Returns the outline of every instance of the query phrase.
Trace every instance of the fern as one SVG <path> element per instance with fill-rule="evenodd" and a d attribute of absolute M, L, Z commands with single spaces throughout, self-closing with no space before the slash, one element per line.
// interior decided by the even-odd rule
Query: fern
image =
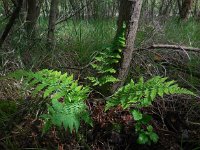
<path fill-rule="evenodd" d="M 153 132 L 153 128 L 149 125 L 149 121 L 151 120 L 151 116 L 145 115 L 140 112 L 140 109 L 145 107 L 150 106 L 157 96 L 163 97 L 166 94 L 180 94 L 195 95 L 194 93 L 186 89 L 182 88 L 179 87 L 175 82 L 176 81 L 167 81 L 167 78 L 163 78 L 159 76 L 157 76 L 145 82 L 143 78 L 140 78 L 138 83 L 133 83 L 135 82 L 131 80 L 131 82 L 125 86 L 119 89 L 107 102 L 105 110 L 106 109 L 107 110 L 111 108 L 116 106 L 121 105 L 123 109 L 128 109 L 132 115 L 134 120 L 137 122 L 136 125 L 135 129 L 136 131 L 139 135 L 138 142 L 141 144 L 151 143 L 151 141 L 156 142 L 157 142 L 158 138 L 157 134 Z M 147 125 L 146 130 L 142 128 L 143 125 Z M 134 109 L 131 108 L 134 107 Z"/>
<path fill-rule="evenodd" d="M 61 103 L 55 100 L 52 103 L 52 105 L 48 105 L 48 112 L 50 113 L 42 115 L 42 118 L 45 119 L 46 124 L 45 125 L 43 129 L 43 131 L 44 133 L 48 131 L 51 126 L 51 125 L 55 125 L 58 127 L 62 127 L 62 126 L 66 129 L 64 130 L 69 130 L 72 134 L 72 132 L 75 128 L 76 133 L 78 130 L 80 125 L 80 121 L 83 120 L 92 126 L 92 123 L 87 110 L 87 107 L 84 102 L 76 102 L 67 104 L 65 103 Z"/>
<path fill-rule="evenodd" d="M 49 97 L 51 100 L 51 105 L 48 105 L 48 114 L 43 114 L 42 117 L 45 121 L 44 132 L 48 131 L 49 128 L 53 125 L 55 125 L 60 128 L 63 127 L 67 130 L 68 128 L 71 133 L 75 128 L 75 132 L 76 130 L 77 132 L 80 125 L 80 121 L 82 120 L 91 125 L 92 125 L 92 122 L 89 116 L 88 109 L 87 111 L 87 106 L 84 101 L 85 100 L 86 100 L 89 92 L 89 88 L 87 87 L 79 86 L 77 82 L 78 81 L 73 80 L 73 75 L 68 75 L 67 73 L 63 74 L 61 72 L 50 70 L 45 69 L 35 73 L 33 72 L 22 71 L 22 70 L 15 72 L 11 75 L 9 76 L 19 78 L 23 76 L 29 88 L 34 88 L 33 92 L 32 90 L 32 95 L 37 96 L 35 95 L 42 94 L 43 98 L 45 98 Z M 58 101 L 62 99 L 62 102 Z"/>
<path fill-rule="evenodd" d="M 121 53 L 123 48 L 124 50 L 125 46 L 125 32 L 126 26 L 124 25 L 119 34 L 115 39 L 112 46 L 105 49 L 100 53 L 96 56 L 94 61 L 91 65 L 94 70 L 96 70 L 97 74 L 97 77 L 88 77 L 88 78 L 92 83 L 93 86 L 102 86 L 106 84 L 114 83 L 118 81 L 118 79 L 114 76 L 116 72 L 116 69 L 114 69 L 114 65 L 115 67 L 117 63 L 118 64 L 121 58 Z"/>

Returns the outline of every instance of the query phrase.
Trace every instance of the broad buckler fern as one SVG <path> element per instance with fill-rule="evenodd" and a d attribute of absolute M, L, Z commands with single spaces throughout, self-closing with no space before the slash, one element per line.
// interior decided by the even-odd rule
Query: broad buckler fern
<path fill-rule="evenodd" d="M 48 113 L 41 116 L 45 120 L 44 132 L 48 131 L 52 125 L 54 125 L 60 128 L 64 127 L 67 131 L 68 129 L 71 133 L 73 130 L 78 131 L 80 125 L 80 121 L 82 120 L 91 125 L 93 124 L 89 115 L 87 104 L 86 106 L 85 101 L 86 100 L 89 92 L 89 88 L 78 85 L 77 81 L 73 80 L 73 75 L 69 76 L 67 73 L 63 74 L 61 72 L 50 70 L 45 69 L 37 72 L 20 71 L 14 72 L 10 77 L 20 78 L 23 76 L 25 81 L 29 88 L 34 88 L 32 95 L 42 94 L 43 98 L 49 97 L 51 99 L 51 103 L 48 106 Z"/>

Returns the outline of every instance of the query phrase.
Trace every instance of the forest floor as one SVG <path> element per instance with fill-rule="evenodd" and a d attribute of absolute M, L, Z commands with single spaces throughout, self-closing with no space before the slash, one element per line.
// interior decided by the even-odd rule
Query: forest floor
<path fill-rule="evenodd" d="M 143 111 L 154 116 L 151 124 L 155 129 L 159 136 L 159 140 L 157 144 L 147 145 L 137 145 L 137 136 L 134 130 L 134 122 L 129 112 L 125 111 L 118 107 L 107 112 L 104 111 L 105 105 L 105 100 L 103 96 L 96 92 L 92 92 L 87 100 L 87 104 L 90 110 L 93 121 L 93 127 L 82 124 L 78 134 L 70 134 L 63 130 L 58 131 L 54 128 L 46 134 L 42 135 L 43 122 L 39 116 L 46 110 L 46 103 L 41 97 L 29 97 L 27 92 L 23 93 L 21 87 L 21 82 L 13 80 L 0 80 L 0 149 L 16 150 L 19 149 L 57 149 L 61 150 L 66 149 L 81 149 L 110 150 L 114 149 L 119 150 L 138 150 L 161 150 L 196 150 L 200 149 L 200 99 L 188 96 L 166 96 L 163 98 L 158 98 L 151 107 L 145 108 Z M 175 18 L 165 23 L 161 23 L 156 21 L 149 24 L 141 23 L 137 36 L 136 43 L 136 50 L 134 54 L 129 77 L 136 81 L 142 75 L 146 79 L 156 75 L 167 76 L 171 79 L 175 79 L 181 86 L 191 90 L 199 95 L 200 93 L 200 53 L 169 49 L 154 49 L 142 50 L 154 44 L 169 44 L 200 48 L 200 23 L 193 20 L 186 22 L 178 22 Z M 115 20 L 104 20 L 106 21 L 76 22 L 70 22 L 65 26 L 58 27 L 57 34 L 57 48 L 47 54 L 44 48 L 44 33 L 35 41 L 31 48 L 32 52 L 31 54 L 32 58 L 28 69 L 39 70 L 45 68 L 59 70 L 63 72 L 73 73 L 76 79 L 85 84 L 84 78 L 93 73 L 88 65 L 92 59 L 97 53 L 110 44 L 115 33 L 116 29 Z M 2 62 L 0 72 L 2 76 L 21 67 L 22 67 L 16 53 L 25 50 L 27 45 L 18 38 L 5 47 L 10 53 L 1 54 Z M 17 30 L 16 34 L 21 31 Z M 14 48 L 15 51 L 9 50 Z M 86 66 L 83 70 L 81 68 Z"/>

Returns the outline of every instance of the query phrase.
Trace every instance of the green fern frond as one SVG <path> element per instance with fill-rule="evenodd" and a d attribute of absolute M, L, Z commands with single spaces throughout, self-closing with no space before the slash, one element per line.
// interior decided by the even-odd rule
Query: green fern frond
<path fill-rule="evenodd" d="M 107 101 L 105 109 L 106 111 L 113 107 L 120 105 L 121 105 L 123 109 L 128 109 L 131 113 L 136 123 L 135 131 L 138 133 L 139 137 L 138 136 L 138 141 L 140 144 L 144 144 L 154 142 L 154 143 L 158 141 L 158 137 L 156 133 L 153 131 L 153 127 L 149 125 L 150 124 L 146 121 L 147 119 L 144 114 L 142 114 L 139 110 L 144 107 L 150 106 L 157 96 L 163 97 L 164 95 L 169 94 L 184 94 L 191 95 L 195 96 L 195 94 L 187 89 L 181 88 L 176 83 L 175 81 L 167 81 L 168 78 L 164 78 L 159 76 L 157 76 L 145 82 L 143 78 L 141 77 L 137 83 L 134 83 L 131 79 L 131 82 L 125 86 L 121 88 Z M 143 129 L 144 124 L 148 128 L 144 129 Z M 131 110 L 133 106 L 135 109 Z"/>
<path fill-rule="evenodd" d="M 95 69 L 97 73 L 97 77 L 92 77 L 86 78 L 90 80 L 93 86 L 102 86 L 106 84 L 111 84 L 116 82 L 119 80 L 115 77 L 115 73 L 118 72 L 114 68 L 115 65 L 118 64 L 121 58 L 121 53 L 123 48 L 124 49 L 126 45 L 125 31 L 126 27 L 125 24 L 119 33 L 115 38 L 112 46 L 105 49 L 105 50 L 98 54 L 94 61 L 91 65 L 93 69 Z"/>
<path fill-rule="evenodd" d="M 71 134 L 74 129 L 77 132 L 79 128 L 80 124 L 80 121 L 83 120 L 87 123 L 91 125 L 92 125 L 92 122 L 88 112 L 86 104 L 84 102 L 66 103 L 61 103 L 56 100 L 55 99 L 52 103 L 52 106 L 49 105 L 48 107 L 48 111 L 49 113 L 42 116 L 43 119 L 45 120 L 45 128 L 47 128 L 46 126 L 49 126 L 49 124 L 55 125 L 59 127 L 63 127 L 62 126 L 67 130 L 69 129 L 69 130 Z"/>
<path fill-rule="evenodd" d="M 82 120 L 91 125 L 93 125 L 88 112 L 87 106 L 84 101 L 87 99 L 88 94 L 90 90 L 89 88 L 78 85 L 78 82 L 73 79 L 73 75 L 69 76 L 67 73 L 63 74 L 59 71 L 45 69 L 34 73 L 34 72 L 21 71 L 14 72 L 10 77 L 19 78 L 23 77 L 24 79 L 31 89 L 34 88 L 31 95 L 35 96 L 42 93 L 42 97 L 45 98 L 49 97 L 51 99 L 51 103 L 48 107 L 48 114 L 43 114 L 42 117 L 45 121 L 44 132 L 46 132 L 50 129 L 52 125 L 54 125 L 60 128 L 63 127 L 67 130 L 68 128 L 71 133 L 73 130 L 78 131 L 79 126 Z M 62 102 L 58 101 L 62 99 Z"/>
<path fill-rule="evenodd" d="M 175 82 L 176 81 L 167 81 L 167 78 L 163 78 L 159 76 L 157 76 L 145 82 L 144 83 L 144 79 L 142 78 L 139 79 L 138 83 L 134 83 L 132 80 L 130 83 L 118 90 L 110 100 L 110 101 L 106 107 L 106 109 L 109 109 L 111 107 L 108 107 L 112 102 L 117 105 L 122 104 L 123 107 L 126 108 L 137 103 L 137 106 L 143 107 L 147 106 L 153 101 L 154 101 L 157 96 L 163 97 L 166 94 L 180 94 L 195 95 L 194 93 L 186 89 L 182 88 L 179 87 Z M 118 104 L 115 102 L 116 100 L 118 103 Z"/>
<path fill-rule="evenodd" d="M 145 82 L 143 78 L 141 77 L 138 82 L 139 83 L 134 83 L 131 79 L 131 82 L 125 86 L 121 88 L 107 101 L 105 109 L 106 111 L 113 107 L 120 105 L 121 105 L 123 109 L 128 109 L 132 115 L 134 120 L 136 121 L 135 131 L 139 135 L 138 139 L 138 143 L 141 144 L 149 144 L 152 142 L 156 143 L 158 140 L 158 136 L 153 130 L 153 128 L 149 123 L 150 120 L 146 117 L 147 115 L 140 113 L 140 109 L 144 107 L 150 106 L 157 96 L 163 97 L 164 95 L 169 94 L 184 94 L 191 95 L 195 96 L 195 94 L 187 89 L 181 88 L 177 85 L 175 81 L 167 81 L 168 78 L 163 78 L 159 76 L 157 76 Z M 147 126 L 146 129 L 143 129 L 144 126 Z M 134 107 L 134 109 L 131 108 Z"/>

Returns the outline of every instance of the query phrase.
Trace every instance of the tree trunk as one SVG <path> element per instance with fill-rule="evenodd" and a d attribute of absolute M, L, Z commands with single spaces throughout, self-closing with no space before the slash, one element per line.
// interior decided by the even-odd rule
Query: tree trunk
<path fill-rule="evenodd" d="M 26 21 L 26 30 L 29 38 L 34 38 L 35 36 L 35 31 L 37 23 L 37 20 L 40 14 L 40 9 L 43 2 L 43 0 L 40 0 L 38 3 L 38 0 L 27 0 L 28 9 Z"/>
<path fill-rule="evenodd" d="M 131 61 L 132 59 L 132 55 L 134 48 L 134 42 L 135 40 L 138 27 L 138 23 L 139 21 L 142 4 L 142 0 L 121 0 L 120 12 L 118 22 L 118 33 L 120 31 L 124 21 L 128 22 L 127 23 L 126 44 L 126 48 L 122 51 L 122 58 L 120 66 L 118 70 L 117 77 L 120 81 L 113 85 L 111 91 L 112 93 L 116 91 L 119 87 L 123 86 L 124 83 L 128 75 L 129 70 Z M 124 9 L 122 8 L 126 8 L 127 9 Z M 126 7 L 127 6 L 128 6 L 130 7 Z M 126 10 L 128 11 L 123 11 Z"/>
<path fill-rule="evenodd" d="M 128 12 L 129 5 L 128 0 L 120 0 L 119 14 L 117 24 L 117 31 L 116 36 L 119 34 L 123 26 L 124 21 L 126 24 L 128 24 L 129 16 L 128 18 L 129 14 L 128 16 L 129 10 Z"/>
<path fill-rule="evenodd" d="M 195 0 L 194 13 L 194 17 L 197 17 L 198 15 L 198 0 Z"/>
<path fill-rule="evenodd" d="M 161 0 L 161 4 L 159 8 L 159 16 L 162 16 L 163 14 L 163 10 L 165 3 L 166 0 L 163 0 L 162 2 Z"/>
<path fill-rule="evenodd" d="M 156 0 L 152 0 L 151 3 L 151 16 L 152 22 L 154 19 L 154 11 L 156 3 Z"/>
<path fill-rule="evenodd" d="M 33 37 L 35 33 L 34 34 L 35 30 L 36 22 L 37 21 L 36 14 L 36 4 L 37 0 L 27 0 L 28 9 L 27 14 L 26 23 L 26 27 L 27 35 L 31 38 Z"/>
<path fill-rule="evenodd" d="M 51 0 L 51 5 L 50 9 L 49 22 L 48 31 L 47 40 L 47 44 L 48 48 L 52 49 L 53 47 L 54 49 L 55 43 L 55 37 L 54 33 L 57 19 L 58 12 L 58 8 L 59 0 Z"/>
<path fill-rule="evenodd" d="M 187 20 L 189 16 L 190 11 L 192 6 L 193 0 L 184 0 L 182 6 L 181 13 L 180 14 L 180 18 L 183 20 Z"/>
<path fill-rule="evenodd" d="M 22 25 L 26 22 L 27 10 L 27 2 L 28 1 L 24 0 L 22 6 L 21 11 L 19 17 L 21 25 Z"/>
<path fill-rule="evenodd" d="M 23 0 L 18 0 L 18 2 L 17 6 L 14 10 L 10 18 L 8 23 L 7 24 L 3 33 L 0 39 L 0 48 L 1 48 L 3 44 L 11 29 L 14 24 L 17 17 L 18 17 L 22 6 Z"/>
<path fill-rule="evenodd" d="M 179 12 L 180 17 L 182 13 L 182 0 L 177 0 L 177 1 Z"/>
<path fill-rule="evenodd" d="M 169 0 L 165 2 L 165 7 L 163 7 L 163 10 L 160 10 L 160 15 L 163 16 L 168 17 L 173 6 L 173 0 Z"/>

